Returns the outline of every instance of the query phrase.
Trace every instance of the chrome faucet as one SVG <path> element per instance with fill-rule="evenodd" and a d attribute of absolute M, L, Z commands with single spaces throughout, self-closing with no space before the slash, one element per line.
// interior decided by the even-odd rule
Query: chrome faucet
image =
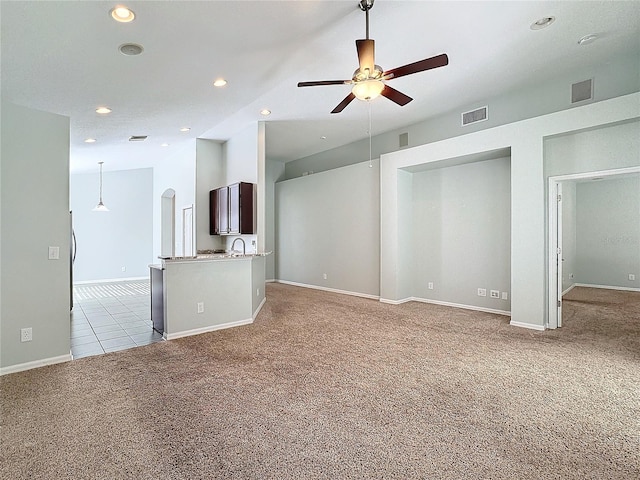
<path fill-rule="evenodd" d="M 245 242 L 242 238 L 238 237 L 233 240 L 231 248 L 232 252 L 235 252 L 235 245 L 236 241 L 241 240 L 243 249 L 241 254 L 246 255 L 246 247 Z"/>

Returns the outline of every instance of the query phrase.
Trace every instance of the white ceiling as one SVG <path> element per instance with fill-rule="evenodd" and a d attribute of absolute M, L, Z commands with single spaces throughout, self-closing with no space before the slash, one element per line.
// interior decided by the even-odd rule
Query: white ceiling
<path fill-rule="evenodd" d="M 355 100 L 340 114 L 329 113 L 349 92 L 349 85 L 297 88 L 297 81 L 348 79 L 358 65 L 354 40 L 365 37 L 365 17 L 356 0 L 316 1 L 124 1 L 137 15 L 128 25 L 114 22 L 108 13 L 117 1 L 1 1 L 2 100 L 71 117 L 71 171 L 97 171 L 97 161 L 104 161 L 105 170 L 147 167 L 174 154 L 197 137 L 224 141 L 253 122 L 268 121 L 267 157 L 286 162 L 366 137 L 368 122 L 368 105 Z M 405 1 L 377 0 L 370 14 L 371 38 L 376 39 L 376 62 L 386 70 L 442 53 L 449 54 L 449 66 L 393 80 L 391 85 L 415 99 L 403 108 L 381 97 L 372 104 L 373 134 L 396 129 L 439 114 L 474 104 L 508 91 L 624 55 L 640 54 L 640 3 L 636 1 L 506 1 Z M 142 55 L 130 57 L 119 53 L 119 45 L 136 42 L 144 47 Z M 556 16 L 555 24 L 537 32 L 528 28 L 535 20 L 547 16 Z M 601 37 L 589 46 L 578 46 L 578 38 L 594 32 Z M 106 105 L 114 111 L 106 117 L 95 114 L 95 107 Z M 224 88 L 213 88 L 212 81 L 221 76 L 229 82 Z M 127 142 L 130 135 L 148 135 L 146 142 Z M 263 107 L 273 111 L 269 118 L 259 115 Z M 98 139 L 94 144 L 83 143 L 88 136 Z M 192 128 L 185 134 L 178 130 L 185 125 Z"/>

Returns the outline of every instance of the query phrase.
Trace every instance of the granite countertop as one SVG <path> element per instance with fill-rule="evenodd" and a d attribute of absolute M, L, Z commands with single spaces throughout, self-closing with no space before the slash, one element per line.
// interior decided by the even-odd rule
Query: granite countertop
<path fill-rule="evenodd" d="M 195 256 L 185 256 L 163 257 L 159 257 L 163 263 L 180 262 L 205 261 L 225 260 L 236 259 L 249 259 L 255 257 L 263 257 L 273 253 L 270 251 L 268 252 L 259 252 L 242 254 L 237 252 L 213 253 L 199 253 Z"/>

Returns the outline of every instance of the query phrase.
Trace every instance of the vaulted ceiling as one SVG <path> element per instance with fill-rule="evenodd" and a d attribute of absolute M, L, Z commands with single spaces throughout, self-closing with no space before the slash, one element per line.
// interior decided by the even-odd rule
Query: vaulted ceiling
<path fill-rule="evenodd" d="M 116 23 L 109 14 L 117 2 L 91 1 L 1 1 L 2 100 L 71 117 L 71 172 L 96 171 L 98 161 L 104 161 L 106 170 L 147 167 L 164 158 L 170 157 L 197 137 L 224 141 L 257 120 L 268 122 L 267 157 L 286 162 L 364 138 L 368 128 L 368 104 L 356 100 L 338 115 L 328 113 L 351 91 L 348 85 L 297 88 L 297 81 L 349 79 L 358 64 L 354 40 L 365 37 L 365 17 L 356 0 L 303 1 L 123 1 L 137 16 L 131 23 Z M 640 53 L 640 3 L 636 1 L 466 1 L 408 1 L 376 0 L 370 14 L 371 38 L 376 39 L 376 62 L 386 70 L 442 53 L 448 53 L 450 65 L 394 80 L 390 85 L 415 99 L 403 108 L 381 97 L 371 104 L 375 135 L 476 103 L 499 94 L 588 66 Z M 121 54 L 120 46 L 129 42 L 144 47 L 141 55 L 132 56 Z M 552 15 L 556 21 L 545 29 L 531 30 L 531 23 Z M 599 39 L 588 45 L 578 45 L 579 38 L 596 33 Z M 113 109 L 109 115 L 99 115 L 94 111 L 101 105 Z M 132 135 L 148 135 L 144 142 L 128 142 Z M 213 87 L 216 78 L 227 79 L 226 87 Z M 272 112 L 268 117 L 259 113 L 265 108 Z M 96 143 L 84 143 L 87 138 L 96 138 Z"/>

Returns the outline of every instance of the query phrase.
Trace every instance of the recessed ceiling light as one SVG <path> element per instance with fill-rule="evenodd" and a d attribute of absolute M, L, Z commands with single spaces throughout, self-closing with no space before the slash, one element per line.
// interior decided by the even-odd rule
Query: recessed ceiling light
<path fill-rule="evenodd" d="M 122 23 L 126 23 L 130 22 L 134 20 L 135 16 L 134 12 L 125 6 L 119 5 L 110 10 L 110 14 L 114 20 Z"/>
<path fill-rule="evenodd" d="M 96 141 L 96 139 L 94 138 L 88 138 L 83 141 L 86 143 L 95 143 Z"/>
<path fill-rule="evenodd" d="M 326 140 L 327 138 L 327 137 L 323 135 L 324 136 L 319 137 L 322 139 L 320 140 Z"/>
<path fill-rule="evenodd" d="M 219 87 L 225 86 L 227 83 L 227 81 L 221 78 L 220 79 L 216 79 L 213 84 L 214 86 Z"/>
<path fill-rule="evenodd" d="M 552 24 L 555 20 L 555 16 L 547 16 L 549 17 L 544 17 L 536 21 L 532 24 L 531 23 L 530 28 L 533 30 L 539 30 L 547 27 Z"/>
<path fill-rule="evenodd" d="M 163 147 L 167 147 L 170 145 L 167 143 L 163 143 L 159 146 Z"/>
<path fill-rule="evenodd" d="M 261 115 L 266 116 L 270 115 L 271 113 L 271 111 L 267 109 L 262 109 L 260 112 Z"/>
<path fill-rule="evenodd" d="M 99 107 L 96 109 L 96 113 L 101 114 L 107 114 L 112 112 L 112 110 L 110 108 L 106 107 Z"/>
<path fill-rule="evenodd" d="M 598 35 L 596 34 L 588 34 L 579 39 L 578 44 L 581 45 L 587 45 L 593 43 L 597 38 L 598 40 Z"/>
<path fill-rule="evenodd" d="M 186 132 L 190 131 L 191 128 L 189 127 L 182 127 L 181 129 L 180 127 L 180 132 Z"/>

